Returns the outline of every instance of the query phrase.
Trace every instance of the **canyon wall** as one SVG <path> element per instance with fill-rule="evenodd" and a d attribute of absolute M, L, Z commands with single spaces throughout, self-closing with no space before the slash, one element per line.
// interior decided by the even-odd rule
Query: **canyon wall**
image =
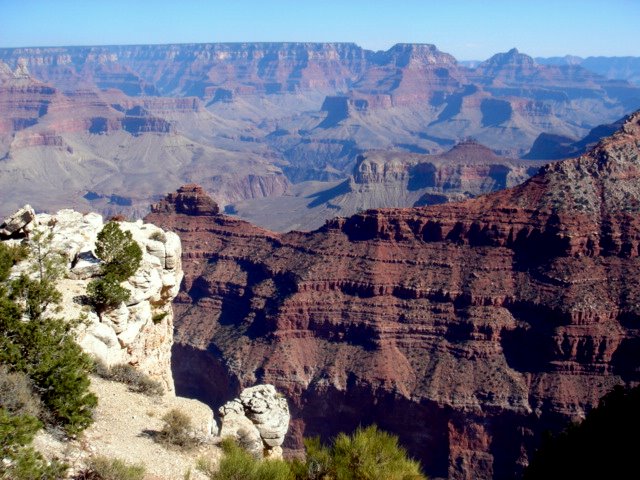
<path fill-rule="evenodd" d="M 373 422 L 398 435 L 430 476 L 456 479 L 511 478 L 520 474 L 546 429 L 559 430 L 569 421 L 581 419 L 613 385 L 638 383 L 640 296 L 637 279 L 640 256 L 640 113 L 635 113 L 612 135 L 582 157 L 550 165 L 521 186 L 464 202 L 410 209 L 371 210 L 351 217 L 334 219 L 315 232 L 277 234 L 211 211 L 198 215 L 178 212 L 171 197 L 155 206 L 147 220 L 179 234 L 183 242 L 185 281 L 176 301 L 176 343 L 173 351 L 177 388 L 215 404 L 233 397 L 244 387 L 257 382 L 271 382 L 288 396 L 293 424 L 284 446 L 298 451 L 303 436 L 320 435 L 324 438 Z M 203 191 L 191 186 L 191 203 L 203 202 Z"/>
<path fill-rule="evenodd" d="M 440 154 L 467 137 L 473 137 L 497 153 L 512 158 L 526 154 L 540 134 L 547 133 L 565 139 L 579 139 L 602 122 L 613 122 L 640 106 L 640 88 L 626 81 L 606 79 L 577 65 L 543 65 L 514 49 L 496 55 L 470 69 L 430 44 L 398 44 L 385 51 L 373 52 L 348 43 L 224 43 L 206 44 L 17 48 L 0 51 L 0 193 L 0 213 L 8 214 L 28 201 L 38 210 L 56 211 L 62 207 L 136 216 L 145 215 L 149 204 L 182 184 L 198 182 L 224 207 L 254 199 L 291 198 L 291 182 L 347 180 L 359 155 L 371 151 Z M 576 150 L 545 147 L 533 157 L 562 155 Z M 432 203 L 436 197 L 422 198 L 422 204 Z M 418 199 L 401 205 L 412 206 Z"/>

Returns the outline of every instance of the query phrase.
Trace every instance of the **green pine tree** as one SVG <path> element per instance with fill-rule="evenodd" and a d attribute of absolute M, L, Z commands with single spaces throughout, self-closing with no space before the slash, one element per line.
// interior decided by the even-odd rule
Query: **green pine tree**
<path fill-rule="evenodd" d="M 111 221 L 106 224 L 98 235 L 96 243 L 96 255 L 104 262 L 101 269 L 102 276 L 91 281 L 87 288 L 87 296 L 94 307 L 100 312 L 117 307 L 120 303 L 125 302 L 130 298 L 130 292 L 119 284 L 128 278 L 138 270 L 142 259 L 142 250 L 132 237 L 131 233 L 127 231 L 122 231 L 117 222 Z"/>

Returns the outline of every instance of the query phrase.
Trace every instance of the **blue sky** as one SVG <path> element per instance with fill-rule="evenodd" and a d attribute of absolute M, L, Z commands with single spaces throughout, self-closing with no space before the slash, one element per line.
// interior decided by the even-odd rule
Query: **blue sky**
<path fill-rule="evenodd" d="M 0 0 L 0 47 L 121 44 L 263 41 L 336 41 L 353 42 L 373 50 L 385 49 L 400 42 L 432 43 L 459 59 L 482 59 L 514 47 L 533 56 L 581 55 L 640 56 L 638 29 L 640 22 L 640 0 L 539 0 L 535 1 L 521 0 L 394 0 L 231 0 L 223 1 L 185 0 L 163 1 L 133 0 Z"/>

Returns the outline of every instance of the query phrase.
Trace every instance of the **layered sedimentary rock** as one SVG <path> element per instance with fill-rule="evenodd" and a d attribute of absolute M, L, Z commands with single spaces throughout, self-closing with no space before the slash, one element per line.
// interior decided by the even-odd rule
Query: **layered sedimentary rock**
<path fill-rule="evenodd" d="M 542 65 L 515 49 L 499 54 L 469 69 L 459 64 L 454 57 L 429 44 L 398 44 L 385 51 L 373 52 L 349 43 L 222 43 L 206 44 L 69 47 L 0 49 L 0 61 L 8 63 L 8 69 L 28 69 L 34 77 L 66 92 L 116 89 L 130 98 L 144 98 L 147 105 L 157 102 L 184 112 L 196 98 L 201 102 L 195 109 L 243 123 L 246 128 L 231 128 L 224 136 L 235 137 L 235 143 L 254 138 L 275 148 L 296 179 L 322 179 L 327 165 L 342 171 L 347 151 L 322 152 L 337 144 L 348 147 L 350 141 L 362 149 L 385 148 L 401 143 L 434 152 L 454 141 L 472 135 L 502 153 L 524 154 L 538 134 L 551 129 L 553 134 L 578 137 L 599 122 L 617 119 L 640 105 L 640 89 L 625 81 L 609 80 L 577 65 Z M 312 170 L 304 165 L 311 153 L 320 158 Z M 188 99 L 186 106 L 158 98 L 159 96 Z"/>
<path fill-rule="evenodd" d="M 293 420 L 284 447 L 300 449 L 302 435 L 328 436 L 372 422 L 397 434 L 430 476 L 458 479 L 511 478 L 523 469 L 545 429 L 559 430 L 567 421 L 581 419 L 613 385 L 639 382 L 640 290 L 637 286 L 640 256 L 640 113 L 636 113 L 613 135 L 579 158 L 550 165 L 521 186 L 461 203 L 410 209 L 373 210 L 348 218 L 336 219 L 315 232 L 276 234 L 221 215 L 205 216 L 153 213 L 147 219 L 179 234 L 184 242 L 185 287 L 177 299 L 175 363 L 179 389 L 216 403 L 236 396 L 243 387 L 259 382 L 270 382 L 287 396 Z"/>
<path fill-rule="evenodd" d="M 200 182 L 222 207 L 252 199 L 273 198 L 292 200 L 290 182 L 347 180 L 362 152 L 377 150 L 438 154 L 470 135 L 500 154 L 515 157 L 525 154 L 543 131 L 565 138 L 580 138 L 599 123 L 614 121 L 640 106 L 640 88 L 624 81 L 608 80 L 576 65 L 542 65 L 514 49 L 467 69 L 450 55 L 429 44 L 398 44 L 385 51 L 374 52 L 344 43 L 238 43 L 208 44 L 22 48 L 0 50 L 0 212 L 7 215 L 28 201 L 38 210 L 68 208 L 134 216 L 146 215 L 148 205 L 183 183 Z M 370 203 L 364 206 L 402 206 L 390 196 L 387 204 Z M 439 198 L 431 192 L 419 202 L 430 203 Z M 302 226 L 302 222 L 293 222 L 285 227 Z"/>
<path fill-rule="evenodd" d="M 28 205 L 2 224 L 4 235 L 10 237 L 10 242 L 23 242 L 25 236 L 35 230 L 42 231 L 46 237 L 51 235 L 49 242 L 51 250 L 62 254 L 66 261 L 64 274 L 57 282 L 57 288 L 62 294 L 62 313 L 70 320 L 76 318 L 83 319 L 77 331 L 77 340 L 83 349 L 109 366 L 114 364 L 129 363 L 160 382 L 168 393 L 174 394 L 174 384 L 171 369 L 171 350 L 173 343 L 173 317 L 172 300 L 177 295 L 182 277 L 180 240 L 176 234 L 142 222 L 121 222 L 119 227 L 132 233 L 134 239 L 141 247 L 143 255 L 140 267 L 123 285 L 130 291 L 130 300 L 114 309 L 98 314 L 87 306 L 84 300 L 88 283 L 100 273 L 100 261 L 94 254 L 96 238 L 103 226 L 102 216 L 94 213 L 84 214 L 70 210 L 62 210 L 54 214 L 35 214 Z M 11 275 L 31 274 L 33 265 L 28 261 L 17 263 Z"/>
<path fill-rule="evenodd" d="M 403 190 L 429 193 L 477 195 L 518 185 L 537 172 L 543 164 L 539 162 L 525 162 L 498 156 L 488 148 L 474 141 L 468 140 L 460 143 L 447 152 L 438 155 L 402 154 L 387 152 L 369 152 L 360 156 L 354 171 L 354 182 L 359 185 L 406 183 Z"/>
<path fill-rule="evenodd" d="M 290 195 L 285 199 L 274 197 L 236 202 L 230 211 L 239 217 L 262 227 L 277 231 L 300 230 L 311 230 L 320 227 L 328 220 L 337 216 L 349 216 L 367 209 L 376 208 L 423 206 L 464 200 L 482 194 L 518 185 L 537 172 L 546 162 L 512 159 L 499 156 L 485 146 L 471 140 L 466 140 L 459 143 L 445 153 L 431 155 L 401 151 L 371 150 L 357 155 L 352 175 L 345 181 L 326 184 L 295 185 L 290 188 Z"/>
<path fill-rule="evenodd" d="M 227 121 L 212 116 L 205 108 L 201 100 L 194 97 L 169 98 L 130 96 L 124 91 L 115 89 L 101 90 L 89 82 L 67 89 L 43 83 L 31 75 L 23 62 L 15 72 L 3 63 L 0 73 L 0 189 L 0 214 L 7 215 L 28 201 L 39 211 L 53 212 L 65 207 L 98 211 L 106 215 L 123 214 L 142 216 L 147 213 L 149 204 L 162 194 L 196 178 L 214 192 L 216 199 L 224 204 L 256 196 L 281 195 L 288 189 L 288 181 L 268 157 L 265 147 L 241 140 L 239 130 L 249 136 L 252 130 L 238 125 L 220 127 Z M 222 148 L 214 146 L 213 135 L 219 135 Z M 66 73 L 75 79 L 84 72 Z"/>

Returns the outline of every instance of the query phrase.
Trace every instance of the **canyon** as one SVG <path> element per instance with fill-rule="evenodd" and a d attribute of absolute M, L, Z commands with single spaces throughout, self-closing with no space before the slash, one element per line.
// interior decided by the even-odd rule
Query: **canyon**
<path fill-rule="evenodd" d="M 488 148 L 468 138 L 444 153 L 431 155 L 396 151 L 373 150 L 357 155 L 355 165 L 351 175 L 345 180 L 330 182 L 306 182 L 290 186 L 287 196 L 243 200 L 225 208 L 225 212 L 230 213 L 261 227 L 277 231 L 302 230 L 306 231 L 318 228 L 331 218 L 338 216 L 349 216 L 367 209 L 380 208 L 431 205 L 458 201 L 520 184 L 534 174 L 549 161 L 519 160 L 498 156 Z"/>
<path fill-rule="evenodd" d="M 599 124 L 615 122 L 640 106 L 640 87 L 625 79 L 607 78 L 574 63 L 544 64 L 514 49 L 469 67 L 430 44 L 397 44 L 388 50 L 374 52 L 349 43 L 222 43 L 208 44 L 0 48 L 0 194 L 2 214 L 8 214 L 29 200 L 38 211 L 53 211 L 65 207 L 138 217 L 148 213 L 148 205 L 182 184 L 196 182 L 202 185 L 223 208 L 243 212 L 245 202 L 275 201 L 282 205 L 304 193 L 317 194 L 345 182 L 358 166 L 358 158 L 386 150 L 403 154 L 442 154 L 470 136 L 500 156 L 516 158 L 526 154 L 542 133 L 577 141 Z M 417 199 L 405 194 L 402 205 L 397 203 L 346 202 L 354 209 L 371 206 L 412 206 Z M 303 224 L 275 222 L 281 231 Z M 329 210 L 322 216 L 309 212 L 321 222 L 329 216 Z M 335 213 L 345 215 L 353 212 L 347 209 Z"/>
<path fill-rule="evenodd" d="M 372 422 L 398 435 L 411 454 L 420 459 L 427 474 L 438 479 L 513 478 L 521 473 L 546 429 L 556 431 L 587 413 L 616 384 L 638 384 L 640 296 L 637 279 L 640 254 L 640 111 L 627 118 L 618 131 L 582 156 L 548 165 L 520 186 L 461 202 L 414 208 L 376 209 L 328 221 L 313 232 L 276 233 L 221 214 L 202 188 L 189 184 L 154 206 L 146 220 L 178 234 L 183 242 L 184 283 L 174 303 L 176 318 L 173 371 L 178 392 L 218 405 L 256 382 L 271 382 L 288 397 L 292 426 L 283 446 L 291 452 L 300 451 L 302 436 L 319 435 L 323 438 Z"/>

